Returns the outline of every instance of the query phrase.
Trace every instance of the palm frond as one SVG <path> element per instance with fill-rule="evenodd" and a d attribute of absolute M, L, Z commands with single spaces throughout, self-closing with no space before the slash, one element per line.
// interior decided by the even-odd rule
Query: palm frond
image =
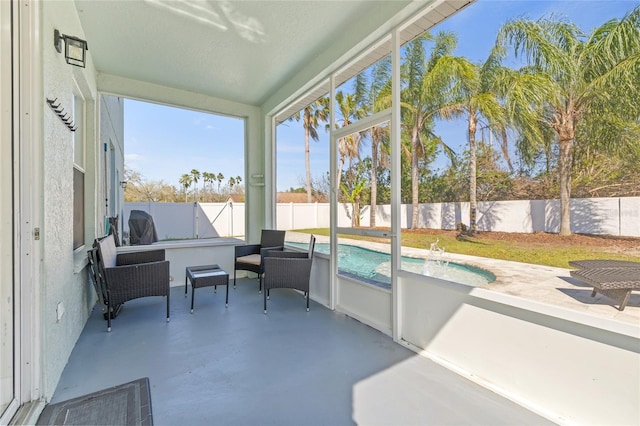
<path fill-rule="evenodd" d="M 499 31 L 497 39 L 500 46 L 512 45 L 516 57 L 524 56 L 528 63 L 550 75 L 555 79 L 566 83 L 571 81 L 576 73 L 575 60 L 575 50 L 580 43 L 579 38 L 584 35 L 575 25 L 565 22 L 543 19 L 536 22 L 524 19 L 519 19 L 506 22 Z"/>

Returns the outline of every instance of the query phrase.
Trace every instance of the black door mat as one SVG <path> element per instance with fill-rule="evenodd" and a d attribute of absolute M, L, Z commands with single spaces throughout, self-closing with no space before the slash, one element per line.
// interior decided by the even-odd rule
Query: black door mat
<path fill-rule="evenodd" d="M 134 425 L 149 426 L 153 425 L 149 380 L 145 377 L 134 381 L 54 404 L 47 405 L 39 417 L 37 425 Z"/>

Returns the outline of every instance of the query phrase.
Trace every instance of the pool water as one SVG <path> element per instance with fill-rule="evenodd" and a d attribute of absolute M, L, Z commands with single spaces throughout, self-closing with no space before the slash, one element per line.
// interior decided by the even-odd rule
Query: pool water
<path fill-rule="evenodd" d="M 338 269 L 341 274 L 353 277 L 378 286 L 389 289 L 391 281 L 391 268 L 390 255 L 388 254 L 352 245 L 338 244 Z M 495 280 L 495 276 L 491 273 L 482 269 L 451 262 L 445 264 L 432 261 L 425 265 L 425 259 L 418 259 L 401 256 L 402 269 L 411 272 L 474 286 L 479 286 L 487 284 Z M 315 250 L 319 253 L 329 254 L 329 243 L 316 243 Z M 304 248 L 309 246 L 304 243 L 296 243 L 286 242 L 287 245 Z"/>

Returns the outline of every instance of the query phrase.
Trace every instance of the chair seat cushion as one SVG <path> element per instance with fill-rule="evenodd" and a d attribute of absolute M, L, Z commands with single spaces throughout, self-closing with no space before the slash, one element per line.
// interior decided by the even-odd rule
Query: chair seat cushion
<path fill-rule="evenodd" d="M 253 254 L 245 256 L 239 257 L 236 260 L 237 264 L 238 263 L 252 264 L 257 266 L 261 264 L 261 255 L 259 254 Z"/>

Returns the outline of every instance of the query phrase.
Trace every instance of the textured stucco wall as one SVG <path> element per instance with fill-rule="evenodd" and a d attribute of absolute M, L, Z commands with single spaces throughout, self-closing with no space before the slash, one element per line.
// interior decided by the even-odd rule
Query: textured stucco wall
<path fill-rule="evenodd" d="M 42 134 L 42 164 L 34 165 L 43 169 L 41 204 L 43 221 L 41 234 L 42 238 L 41 280 L 38 284 L 42 300 L 40 316 L 40 352 L 42 383 L 42 394 L 47 400 L 51 398 L 69 356 L 95 302 L 95 294 L 88 283 L 86 269 L 86 246 L 73 251 L 73 134 L 52 111 L 45 102 L 45 98 L 56 98 L 69 113 L 73 110 L 74 90 L 82 93 L 85 99 L 86 112 L 85 137 L 85 243 L 90 244 L 101 225 L 104 209 L 98 201 L 104 196 L 97 183 L 102 159 L 100 151 L 97 147 L 97 109 L 96 72 L 90 60 L 85 69 L 66 64 L 63 54 L 57 53 L 53 46 L 53 29 L 58 29 L 61 33 L 85 38 L 75 7 L 74 2 L 40 2 L 37 6 L 41 8 L 42 84 Z M 58 307 L 64 309 L 64 314 L 59 318 Z M 88 374 L 92 367 L 88 359 Z"/>

